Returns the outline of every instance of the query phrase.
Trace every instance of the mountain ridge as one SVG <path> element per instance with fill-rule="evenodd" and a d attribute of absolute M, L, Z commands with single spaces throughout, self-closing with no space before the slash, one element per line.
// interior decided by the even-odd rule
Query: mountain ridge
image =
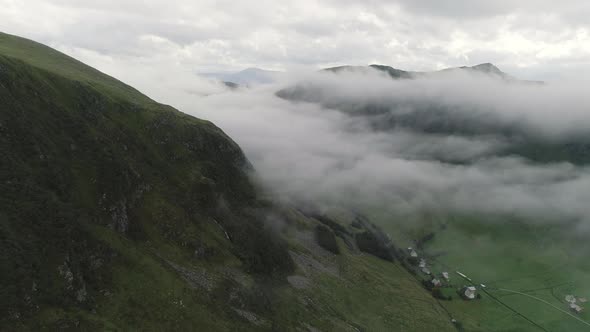
<path fill-rule="evenodd" d="M 520 80 L 502 71 L 495 65 L 491 63 L 482 63 L 471 66 L 465 66 L 453 67 L 432 71 L 410 71 L 397 68 L 387 65 L 377 64 L 373 64 L 366 66 L 355 66 L 345 65 L 327 68 L 320 70 L 320 72 L 325 72 L 325 71 L 337 73 L 345 71 L 358 72 L 365 72 L 371 69 L 386 73 L 393 79 L 410 79 L 424 77 L 429 77 L 452 72 L 472 72 L 490 75 L 500 78 L 507 81 L 516 82 L 535 84 L 543 84 L 545 83 L 542 81 Z"/>

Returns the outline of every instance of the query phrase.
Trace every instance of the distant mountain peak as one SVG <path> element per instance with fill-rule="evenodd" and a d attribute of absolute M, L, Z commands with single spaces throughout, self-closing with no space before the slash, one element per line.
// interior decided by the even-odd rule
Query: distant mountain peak
<path fill-rule="evenodd" d="M 498 67 L 491 63 L 482 63 L 477 65 L 471 66 L 464 66 L 447 68 L 439 71 L 440 72 L 449 72 L 464 71 L 475 72 L 479 73 L 498 77 L 502 79 L 507 80 L 513 81 L 517 79 L 499 69 Z"/>
<path fill-rule="evenodd" d="M 505 75 L 505 73 L 501 71 L 498 67 L 491 63 L 483 63 L 468 68 L 475 70 L 487 73 L 493 73 L 503 75 Z"/>
<path fill-rule="evenodd" d="M 411 78 L 414 73 L 395 68 L 387 65 L 372 64 L 368 66 L 351 66 L 347 65 L 335 67 L 326 68 L 321 71 L 326 71 L 335 73 L 346 72 L 350 72 L 365 73 L 371 69 L 386 73 L 392 78 L 396 79 L 401 78 Z"/>
<path fill-rule="evenodd" d="M 394 79 L 406 78 L 413 78 L 438 73 L 436 72 L 427 72 L 407 71 L 390 66 L 377 64 L 372 64 L 368 66 L 342 66 L 323 69 L 325 71 L 329 71 L 337 73 L 348 71 L 363 72 L 370 68 L 386 73 Z M 448 72 L 462 70 L 472 71 L 498 76 L 505 79 L 513 79 L 511 76 L 505 73 L 492 63 L 483 63 L 473 66 L 466 66 L 447 68 L 437 72 Z"/>

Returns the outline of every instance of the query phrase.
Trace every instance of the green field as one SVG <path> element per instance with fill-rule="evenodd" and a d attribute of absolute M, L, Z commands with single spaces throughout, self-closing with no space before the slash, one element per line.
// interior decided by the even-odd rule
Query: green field
<path fill-rule="evenodd" d="M 454 272 L 461 271 L 472 279 L 475 284 L 485 284 L 489 293 L 512 308 L 549 331 L 590 331 L 590 327 L 547 304 L 526 296 L 499 290 L 503 289 L 521 292 L 545 301 L 558 308 L 572 314 L 565 301 L 565 296 L 569 294 L 588 298 L 590 294 L 590 268 L 587 262 L 590 246 L 584 238 L 573 231 L 551 225 L 527 225 L 517 220 L 488 218 L 484 221 L 480 218 L 461 217 L 438 220 L 438 226 L 431 223 L 425 228 L 416 227 L 406 230 L 406 235 L 398 235 L 398 240 L 411 246 L 411 241 L 427 231 L 435 230 L 435 238 L 425 243 L 420 255 L 425 258 L 433 273 L 451 272 L 450 287 L 442 289 L 445 296 L 452 296 L 452 301 L 440 301 L 467 331 L 541 331 L 543 330 L 508 309 L 484 293 L 480 300 L 465 301 L 460 298 L 455 290 L 469 283 Z M 589 306 L 582 314 L 573 314 L 582 320 L 590 321 Z M 425 275 L 418 273 L 422 278 L 427 279 Z"/>

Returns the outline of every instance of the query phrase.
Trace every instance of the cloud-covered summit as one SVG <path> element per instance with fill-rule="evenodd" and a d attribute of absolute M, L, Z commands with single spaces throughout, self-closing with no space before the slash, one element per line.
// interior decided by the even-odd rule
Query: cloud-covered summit
<path fill-rule="evenodd" d="M 514 84 L 490 74 L 467 71 L 397 80 L 374 70 L 366 71 L 319 72 L 288 83 L 288 87 L 304 81 L 313 98 L 294 102 L 276 96 L 282 86 L 273 86 L 204 98 L 184 109 L 195 115 L 209 119 L 218 124 L 243 147 L 263 182 L 279 197 L 318 204 L 378 209 L 405 221 L 425 212 L 445 215 L 451 213 L 518 218 L 531 222 L 571 224 L 590 229 L 590 211 L 584 199 L 590 192 L 590 170 L 588 161 L 569 159 L 578 156 L 590 156 L 590 116 L 586 109 L 590 102 L 583 86 L 551 84 L 542 85 Z M 437 105 L 445 108 L 440 123 L 452 124 L 457 121 L 459 130 L 426 131 L 422 126 L 430 118 L 420 116 L 412 119 L 418 123 L 380 127 L 388 118 L 374 116 L 411 115 Z M 571 155 L 563 154 L 572 135 L 582 138 Z M 471 126 L 475 123 L 483 126 L 491 124 L 493 128 L 487 133 Z M 377 104 L 384 108 L 370 108 Z M 474 122 L 465 121 L 466 116 Z"/>

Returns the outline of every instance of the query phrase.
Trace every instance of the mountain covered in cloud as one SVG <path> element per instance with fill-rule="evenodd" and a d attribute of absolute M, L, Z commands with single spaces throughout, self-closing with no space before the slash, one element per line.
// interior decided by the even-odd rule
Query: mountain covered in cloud
<path fill-rule="evenodd" d="M 570 162 L 576 164 L 586 164 L 590 162 L 589 131 L 571 122 L 571 116 L 584 118 L 583 105 L 572 105 L 574 113 L 560 118 L 558 108 L 547 110 L 548 114 L 543 114 L 555 119 L 554 123 L 544 123 L 534 112 L 542 112 L 550 105 L 555 108 L 557 91 L 541 82 L 523 81 L 505 73 L 492 64 L 487 63 L 469 67 L 465 66 L 432 72 L 418 72 L 406 71 L 383 65 L 373 65 L 365 67 L 346 66 L 331 68 L 322 71 L 323 75 L 307 80 L 303 80 L 278 91 L 277 96 L 287 100 L 308 102 L 318 104 L 325 108 L 337 110 L 366 122 L 373 130 L 388 132 L 403 130 L 433 137 L 453 136 L 471 140 L 495 141 L 493 155 L 517 155 L 537 162 Z M 455 153 L 439 157 L 446 161 L 463 162 L 486 156 L 477 154 L 466 159 Z M 549 105 L 532 104 L 528 99 L 550 98 Z M 568 124 L 572 128 L 559 128 L 559 133 L 554 132 L 558 126 Z"/>
<path fill-rule="evenodd" d="M 279 197 L 288 200 L 364 211 L 397 242 L 424 248 L 427 262 L 437 273 L 448 270 L 464 272 L 476 282 L 488 285 L 487 290 L 509 307 L 525 313 L 530 320 L 553 331 L 580 331 L 584 323 L 522 297 L 506 296 L 498 288 L 520 290 L 535 289 L 534 294 L 556 308 L 570 310 L 561 300 L 568 294 L 590 294 L 587 258 L 590 248 L 585 239 L 590 231 L 590 211 L 586 199 L 590 194 L 590 97 L 582 84 L 553 82 L 540 84 L 521 81 L 491 65 L 458 68 L 425 74 L 399 70 L 392 67 L 341 67 L 294 78 L 293 82 L 230 96 L 215 96 L 195 105 L 194 112 L 217 123 L 241 144 L 266 185 Z M 483 300 L 474 305 L 456 297 L 456 287 L 463 282 L 458 275 L 452 275 L 452 287 L 442 287 L 442 305 L 468 331 L 537 331 L 538 327 L 519 317 L 502 320 L 498 317 L 515 317 L 478 288 Z M 427 288 L 432 277 L 419 269 L 416 276 Z M 587 312 L 578 316 L 585 321 L 589 318 Z"/>
<path fill-rule="evenodd" d="M 286 86 L 278 85 L 260 91 L 203 100 L 197 114 L 217 122 L 242 144 L 253 163 L 274 189 L 282 195 L 300 200 L 322 201 L 380 210 L 405 217 L 430 211 L 441 213 L 474 213 L 478 215 L 518 216 L 534 223 L 541 219 L 555 223 L 570 222 L 590 226 L 590 212 L 576 193 L 590 180 L 590 132 L 588 128 L 588 95 L 581 86 L 566 84 L 532 84 L 503 79 L 491 66 L 480 66 L 475 69 L 462 68 L 402 79 L 392 79 L 390 72 L 364 67 L 320 71 L 295 80 Z M 564 201 L 552 197 L 571 197 Z"/>
<path fill-rule="evenodd" d="M 542 84 L 544 82 L 536 81 L 529 81 L 519 80 L 499 69 L 498 67 L 491 63 L 483 63 L 472 66 L 465 66 L 442 69 L 443 70 L 429 72 L 411 71 L 404 70 L 385 65 L 374 64 L 367 66 L 342 66 L 327 68 L 323 70 L 326 71 L 336 73 L 350 72 L 353 73 L 367 73 L 373 70 L 384 73 L 395 79 L 409 79 L 425 77 L 434 77 L 441 75 L 452 73 L 468 72 L 475 73 L 484 74 L 511 82 L 532 83 Z"/>

